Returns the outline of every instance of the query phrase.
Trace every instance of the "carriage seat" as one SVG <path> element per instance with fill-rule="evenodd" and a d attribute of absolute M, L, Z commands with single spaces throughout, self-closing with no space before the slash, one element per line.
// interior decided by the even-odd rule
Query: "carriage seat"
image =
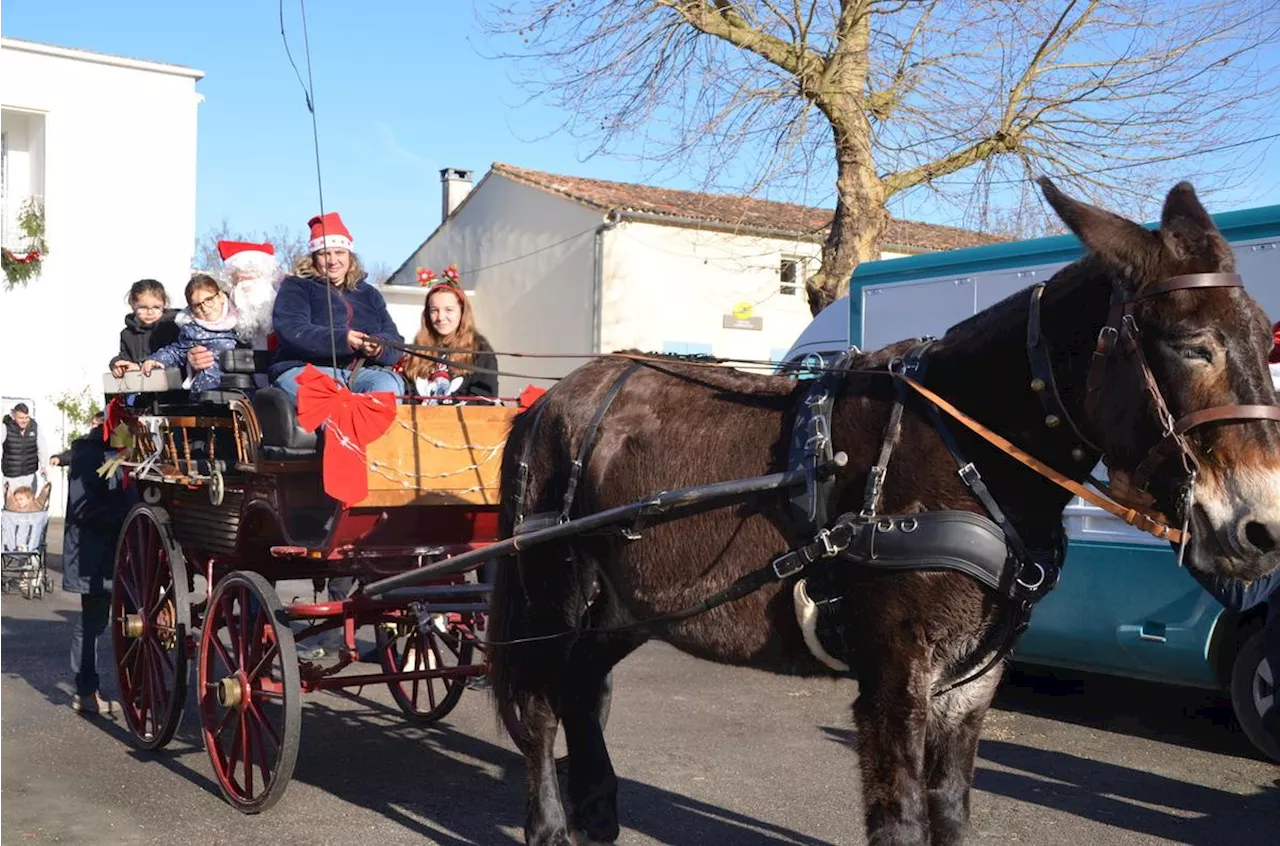
<path fill-rule="evenodd" d="M 260 455 L 267 460 L 288 460 L 314 457 L 317 450 L 317 439 L 315 433 L 305 431 L 298 425 L 296 409 L 293 400 L 285 391 L 273 386 L 258 389 L 253 395 L 252 403 L 261 431 Z"/>

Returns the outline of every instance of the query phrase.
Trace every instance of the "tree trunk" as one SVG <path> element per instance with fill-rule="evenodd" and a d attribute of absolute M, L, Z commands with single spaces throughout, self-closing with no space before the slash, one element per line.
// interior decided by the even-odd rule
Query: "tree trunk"
<path fill-rule="evenodd" d="M 870 146 L 871 132 L 869 125 L 858 126 L 853 132 L 841 127 L 842 122 L 851 120 L 866 124 L 865 114 L 859 109 L 850 109 L 833 121 L 837 171 L 837 202 L 829 234 L 823 245 L 821 270 L 805 283 L 811 313 L 816 315 L 820 310 L 848 292 L 851 275 L 861 262 L 878 258 L 880 242 L 888 222 L 883 184 L 875 172 Z"/>

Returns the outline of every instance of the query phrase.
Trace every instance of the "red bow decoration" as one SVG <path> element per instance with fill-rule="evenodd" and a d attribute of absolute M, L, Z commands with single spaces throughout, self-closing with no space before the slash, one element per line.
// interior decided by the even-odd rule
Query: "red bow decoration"
<path fill-rule="evenodd" d="M 396 417 L 395 396 L 392 392 L 354 393 L 309 363 L 298 378 L 298 422 L 305 430 L 312 431 L 323 425 L 326 431 L 326 443 L 323 453 L 323 481 L 325 493 L 347 506 L 363 500 L 368 494 L 367 465 L 365 447 L 388 430 Z"/>
<path fill-rule="evenodd" d="M 537 399 L 547 392 L 546 389 L 532 385 L 528 385 L 521 393 L 518 399 L 520 409 L 526 409 L 532 406 Z"/>
<path fill-rule="evenodd" d="M 1280 322 L 1273 325 L 1273 349 L 1269 357 L 1269 363 L 1280 363 Z"/>
<path fill-rule="evenodd" d="M 117 395 L 108 402 L 104 414 L 104 420 L 102 437 L 104 443 L 109 443 L 111 434 L 119 424 L 127 422 L 127 408 L 123 396 Z"/>

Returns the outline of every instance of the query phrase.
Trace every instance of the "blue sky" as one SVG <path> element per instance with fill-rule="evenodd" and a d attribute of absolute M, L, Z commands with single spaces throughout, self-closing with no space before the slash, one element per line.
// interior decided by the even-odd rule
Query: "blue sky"
<path fill-rule="evenodd" d="M 539 107 L 516 109 L 524 95 L 508 80 L 506 64 L 482 57 L 488 44 L 474 22 L 473 4 L 464 0 L 384 0 L 357 4 L 335 0 L 310 0 L 307 5 L 326 208 L 341 211 L 366 262 L 398 265 L 439 222 L 439 168 L 471 168 L 478 180 L 495 160 L 547 171 L 623 181 L 645 181 L 645 164 L 631 159 L 581 159 L 588 149 L 570 137 L 541 137 L 560 117 Z M 234 229 L 257 231 L 286 224 L 300 231 L 318 206 L 311 126 L 300 86 L 283 52 L 277 3 L 272 0 L 228 0 L 199 4 L 169 0 L 6 0 L 2 31 L 6 36 L 195 67 L 207 73 L 196 89 L 206 98 L 199 111 L 197 230 L 203 233 L 226 218 Z M 1251 188 L 1219 199 L 1212 211 L 1280 202 L 1280 144 L 1250 149 L 1265 160 Z M 286 0 L 286 25 L 296 60 L 305 72 L 297 1 Z M 946 223 L 948 211 L 912 203 L 910 217 Z M 676 177 L 663 180 L 672 187 L 696 187 L 695 179 Z"/>

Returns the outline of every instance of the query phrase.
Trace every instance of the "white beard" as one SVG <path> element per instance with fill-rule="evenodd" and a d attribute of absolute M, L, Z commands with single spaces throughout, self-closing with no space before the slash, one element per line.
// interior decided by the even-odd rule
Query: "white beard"
<path fill-rule="evenodd" d="M 239 319 L 236 326 L 236 333 L 240 340 L 251 344 L 258 349 L 265 349 L 268 335 L 272 332 L 272 314 L 276 292 L 276 286 L 269 278 L 260 277 L 237 282 L 231 292 L 231 298 L 239 312 Z"/>

